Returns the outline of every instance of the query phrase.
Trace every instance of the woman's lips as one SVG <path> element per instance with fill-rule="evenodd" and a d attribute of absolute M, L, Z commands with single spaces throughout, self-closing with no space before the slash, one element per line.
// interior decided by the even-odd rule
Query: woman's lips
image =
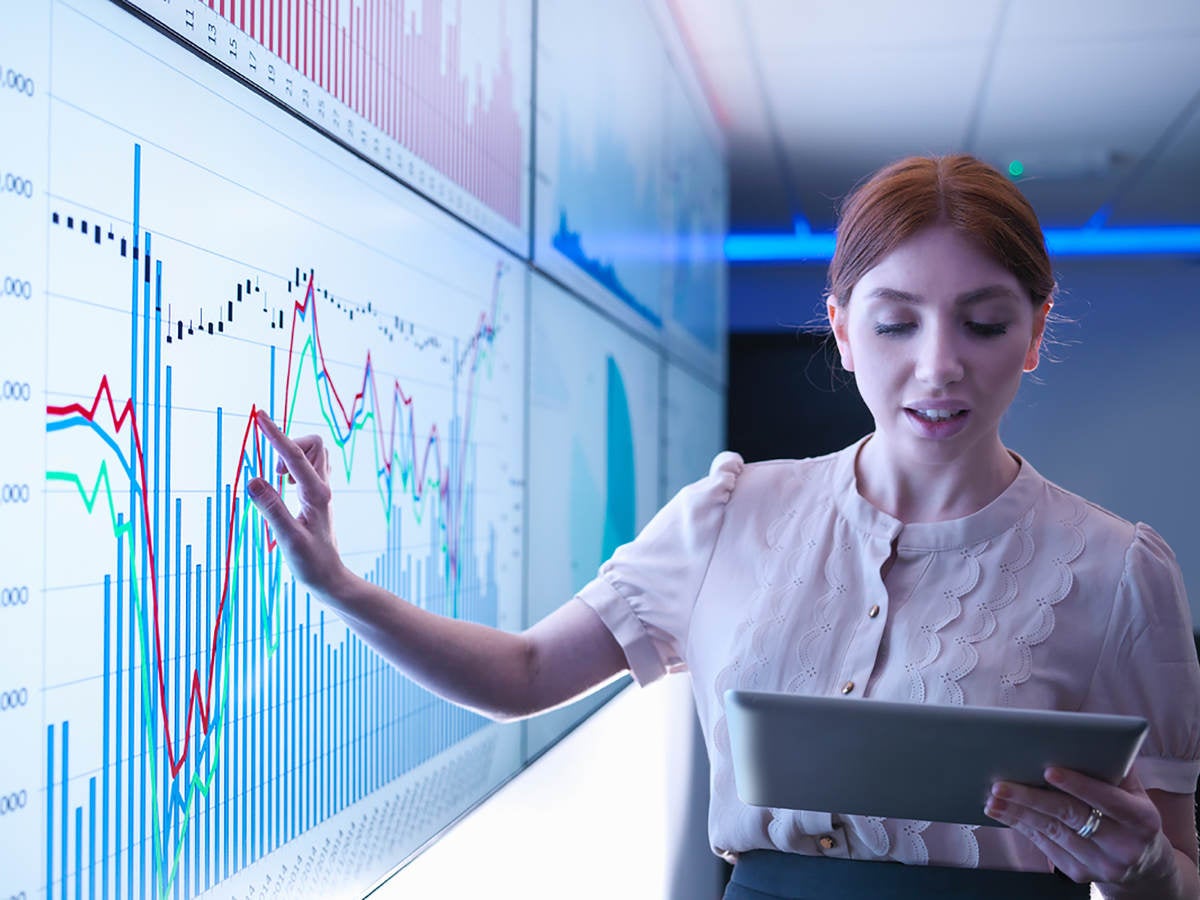
<path fill-rule="evenodd" d="M 932 439 L 946 439 L 954 436 L 965 428 L 971 411 L 964 409 L 932 407 L 907 407 L 903 410 L 910 424 L 920 436 Z M 928 412 L 933 412 L 935 417 L 929 417 Z"/>

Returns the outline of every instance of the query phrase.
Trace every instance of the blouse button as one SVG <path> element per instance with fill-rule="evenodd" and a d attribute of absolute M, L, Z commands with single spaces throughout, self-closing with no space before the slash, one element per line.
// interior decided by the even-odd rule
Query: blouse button
<path fill-rule="evenodd" d="M 848 681 L 841 687 L 841 692 L 844 694 L 850 694 L 854 690 L 855 684 L 853 681 Z"/>
<path fill-rule="evenodd" d="M 835 838 L 827 834 L 819 837 L 818 844 L 823 850 L 828 851 L 837 847 L 837 842 Z"/>
<path fill-rule="evenodd" d="M 872 605 L 868 611 L 868 617 L 874 618 L 878 615 L 880 611 L 880 607 L 876 604 L 877 605 Z"/>

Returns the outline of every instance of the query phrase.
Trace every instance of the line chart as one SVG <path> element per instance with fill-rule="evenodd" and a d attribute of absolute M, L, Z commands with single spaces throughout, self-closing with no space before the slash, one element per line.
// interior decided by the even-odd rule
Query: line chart
<path fill-rule="evenodd" d="M 296 583 L 245 490 L 249 477 L 270 477 L 291 502 L 253 413 L 261 406 L 289 433 L 318 432 L 331 450 L 342 555 L 357 573 L 434 612 L 507 628 L 520 626 L 524 415 L 511 399 L 522 397 L 526 276 L 518 262 L 348 156 L 331 167 L 328 148 L 308 148 L 301 123 L 281 122 L 277 136 L 248 145 L 222 136 L 239 134 L 238 108 L 181 80 L 163 84 L 214 136 L 176 151 L 161 106 L 130 110 L 126 84 L 169 80 L 160 61 L 146 54 L 111 69 L 110 81 L 57 72 L 45 229 L 48 259 L 44 424 L 47 616 L 41 778 L 45 786 L 40 880 L 54 897 L 316 896 L 329 891 L 361 891 L 511 771 L 521 758 L 521 733 L 452 706 L 404 679 Z M 98 60 L 121 51 L 118 32 L 62 3 L 55 12 L 56 39 L 92 47 Z M 367 220 L 385 215 L 390 227 L 377 231 Z"/>

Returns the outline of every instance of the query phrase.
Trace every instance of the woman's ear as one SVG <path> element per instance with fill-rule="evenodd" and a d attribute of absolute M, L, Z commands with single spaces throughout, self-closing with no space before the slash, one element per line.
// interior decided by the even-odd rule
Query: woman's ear
<path fill-rule="evenodd" d="M 1034 312 L 1033 329 L 1030 343 L 1024 360 L 1023 371 L 1027 373 L 1035 370 L 1039 364 L 1040 356 L 1040 346 L 1044 336 L 1046 321 L 1053 304 L 1053 300 L 1048 300 Z"/>
<path fill-rule="evenodd" d="M 842 368 L 849 372 L 854 372 L 853 358 L 848 335 L 848 311 L 846 307 L 840 306 L 836 297 L 830 296 L 827 301 L 827 314 L 831 329 L 840 354 Z"/>

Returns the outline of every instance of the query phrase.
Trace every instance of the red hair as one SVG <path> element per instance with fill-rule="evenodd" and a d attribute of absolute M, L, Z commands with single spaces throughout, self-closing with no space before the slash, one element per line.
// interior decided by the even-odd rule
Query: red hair
<path fill-rule="evenodd" d="M 828 294 L 844 306 L 858 280 L 902 242 L 924 228 L 943 221 L 973 237 L 1024 287 L 1035 307 L 1053 298 L 1055 283 L 1042 231 L 1031 205 L 1010 180 L 993 167 L 967 154 L 938 157 L 909 157 L 886 166 L 854 190 L 842 205 L 835 249 L 828 273 Z"/>

